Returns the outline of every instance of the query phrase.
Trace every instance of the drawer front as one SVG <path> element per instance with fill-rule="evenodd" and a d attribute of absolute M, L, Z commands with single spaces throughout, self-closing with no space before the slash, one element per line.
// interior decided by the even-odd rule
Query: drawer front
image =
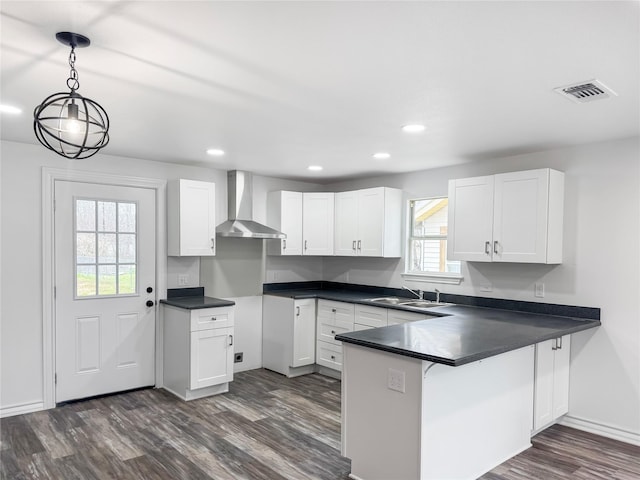
<path fill-rule="evenodd" d="M 354 304 L 319 299 L 318 302 L 318 310 L 317 314 L 319 319 L 332 321 L 344 325 L 349 323 L 353 323 L 354 315 Z"/>
<path fill-rule="evenodd" d="M 206 330 L 214 328 L 224 328 L 233 326 L 234 322 L 233 307 L 222 307 L 218 308 L 212 308 L 191 310 L 191 332 L 195 331 Z"/>
<path fill-rule="evenodd" d="M 342 371 L 343 358 L 342 347 L 322 341 L 317 341 L 317 350 L 316 363 L 325 367 L 340 371 Z"/>
<path fill-rule="evenodd" d="M 353 323 L 347 328 L 340 326 L 330 324 L 326 323 L 319 323 L 317 331 L 317 340 L 319 341 L 328 342 L 337 345 L 341 345 L 341 342 L 334 339 L 335 335 L 348 332 L 353 331 Z"/>
<path fill-rule="evenodd" d="M 358 331 L 370 329 L 374 328 L 376 328 L 368 325 L 357 324 L 357 322 L 354 326 L 354 331 Z"/>
<path fill-rule="evenodd" d="M 387 309 L 378 307 L 373 307 L 357 304 L 355 307 L 355 323 L 372 327 L 380 327 L 387 326 Z"/>

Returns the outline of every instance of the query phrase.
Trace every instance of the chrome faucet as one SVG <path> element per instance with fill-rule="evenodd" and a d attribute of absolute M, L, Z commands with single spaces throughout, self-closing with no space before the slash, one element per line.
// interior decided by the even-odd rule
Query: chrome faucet
<path fill-rule="evenodd" d="M 436 287 L 435 291 L 436 295 L 436 303 L 440 303 L 440 292 Z"/>
<path fill-rule="evenodd" d="M 418 290 L 418 292 L 415 291 L 408 287 L 403 285 L 402 288 L 410 292 L 416 296 L 418 298 L 422 300 L 423 298 L 423 292 L 422 290 Z"/>

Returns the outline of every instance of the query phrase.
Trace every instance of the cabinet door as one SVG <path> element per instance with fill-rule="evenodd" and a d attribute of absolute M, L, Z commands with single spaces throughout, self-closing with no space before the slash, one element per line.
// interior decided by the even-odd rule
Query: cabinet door
<path fill-rule="evenodd" d="M 536 345 L 535 356 L 535 373 L 534 396 L 534 430 L 538 430 L 553 421 L 554 366 L 555 346 L 556 339 L 551 339 Z"/>
<path fill-rule="evenodd" d="M 335 237 L 334 254 L 340 256 L 353 256 L 357 255 L 358 224 L 358 196 L 356 191 L 342 192 L 335 194 Z"/>
<path fill-rule="evenodd" d="M 190 380 L 190 389 L 195 389 L 233 381 L 233 328 L 217 328 L 215 329 L 197 331 L 191 333 Z"/>
<path fill-rule="evenodd" d="M 549 199 L 549 168 L 528 171 L 507 173 L 495 175 L 495 188 L 492 250 L 494 262 L 546 263 L 548 205 Z"/>
<path fill-rule="evenodd" d="M 473 178 L 450 180 L 449 185 L 448 240 L 447 251 L 449 260 L 479 261 L 490 262 L 492 258 L 493 235 L 494 181 L 493 175 Z"/>
<path fill-rule="evenodd" d="M 358 230 L 357 245 L 358 255 L 376 257 L 383 256 L 384 225 L 385 205 L 385 192 L 383 187 L 371 188 L 358 191 Z"/>
<path fill-rule="evenodd" d="M 303 255 L 333 255 L 334 231 L 334 193 L 303 193 Z"/>
<path fill-rule="evenodd" d="M 293 348 L 293 352 L 292 367 L 298 367 L 315 363 L 315 345 L 316 341 L 315 334 L 315 327 L 316 323 L 315 318 L 315 299 L 296 300 L 294 305 Z"/>
<path fill-rule="evenodd" d="M 565 335 L 559 339 L 555 352 L 554 359 L 553 396 L 553 420 L 569 412 L 569 390 L 570 368 L 570 347 L 571 335 Z"/>

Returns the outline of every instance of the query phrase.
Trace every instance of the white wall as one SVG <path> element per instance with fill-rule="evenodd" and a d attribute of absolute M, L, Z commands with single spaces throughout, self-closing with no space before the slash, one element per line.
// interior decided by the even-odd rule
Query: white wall
<path fill-rule="evenodd" d="M 73 161 L 65 159 L 47 151 L 43 147 L 2 141 L 0 145 L 1 191 L 0 201 L 2 233 L 1 252 L 2 266 L 1 270 L 2 300 L 0 312 L 0 409 L 43 402 L 42 341 L 42 262 L 41 167 L 65 168 L 70 170 L 100 172 L 130 176 L 171 180 L 185 178 L 212 181 L 219 185 L 226 185 L 226 172 L 221 170 L 161 163 L 98 154 L 89 159 Z M 176 286 L 171 279 L 182 273 L 186 273 L 198 283 L 197 270 L 192 259 L 178 259 L 169 262 L 168 287 Z M 216 196 L 218 218 L 226 218 L 226 187 L 217 189 Z M 163 298 L 166 292 L 159 292 L 159 298 Z"/>
<path fill-rule="evenodd" d="M 405 284 L 428 290 L 438 287 L 442 292 L 602 308 L 602 327 L 576 334 L 572 344 L 571 394 L 570 415 L 575 422 L 586 421 L 589 428 L 615 434 L 640 442 L 640 151 L 638 138 L 600 143 L 413 173 L 330 184 L 328 190 L 342 191 L 373 186 L 401 187 L 410 197 L 447 195 L 447 179 L 544 167 L 554 168 L 566 172 L 564 226 L 564 262 L 559 266 L 542 265 L 462 263 L 463 283 L 458 286 L 403 281 L 404 260 L 341 257 L 325 258 L 323 266 L 325 280 L 342 281 L 348 276 L 349 282 L 397 287 Z M 535 282 L 545 283 L 545 299 L 534 298 Z M 480 286 L 492 284 L 493 292 L 480 292 Z"/>

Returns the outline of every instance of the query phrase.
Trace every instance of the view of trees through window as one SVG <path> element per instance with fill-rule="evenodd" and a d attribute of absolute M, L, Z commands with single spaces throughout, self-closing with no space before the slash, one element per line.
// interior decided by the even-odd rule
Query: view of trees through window
<path fill-rule="evenodd" d="M 460 273 L 460 261 L 447 261 L 447 232 L 448 210 L 448 197 L 416 199 L 410 201 L 410 255 L 408 269 L 409 273 Z"/>

